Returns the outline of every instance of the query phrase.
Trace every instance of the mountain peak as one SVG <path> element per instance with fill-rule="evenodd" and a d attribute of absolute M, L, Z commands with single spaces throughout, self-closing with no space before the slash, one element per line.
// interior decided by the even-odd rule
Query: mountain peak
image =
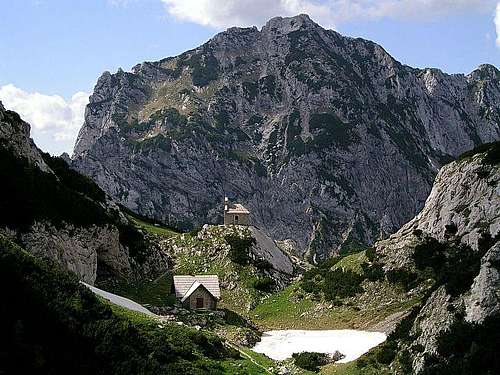
<path fill-rule="evenodd" d="M 283 33 L 287 33 L 292 32 L 298 30 L 302 28 L 316 28 L 320 26 L 313 21 L 307 14 L 300 14 L 295 16 L 289 17 L 275 17 L 269 20 L 265 25 L 262 30 L 277 30 Z"/>
<path fill-rule="evenodd" d="M 482 64 L 475 70 L 469 75 L 472 79 L 478 80 L 482 80 L 499 79 L 500 77 L 500 72 L 494 65 L 488 64 Z"/>

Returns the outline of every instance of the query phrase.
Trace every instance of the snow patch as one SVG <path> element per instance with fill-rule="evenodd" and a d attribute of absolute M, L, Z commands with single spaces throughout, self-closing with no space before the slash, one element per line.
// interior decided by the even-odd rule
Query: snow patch
<path fill-rule="evenodd" d="M 374 332 L 351 330 L 277 330 L 264 332 L 261 341 L 256 344 L 252 351 L 264 354 L 275 360 L 284 360 L 292 357 L 292 353 L 306 352 L 316 352 L 332 354 L 337 350 L 346 356 L 337 363 L 346 363 L 355 360 L 367 352 L 372 348 L 382 343 L 386 340 L 386 335 L 379 332 Z"/>
<path fill-rule="evenodd" d="M 117 305 L 121 306 L 130 310 L 140 312 L 150 316 L 157 316 L 145 308 L 141 305 L 131 300 L 121 296 L 110 293 L 90 285 L 83 282 L 82 284 L 89 288 L 92 292 L 96 294 Z"/>

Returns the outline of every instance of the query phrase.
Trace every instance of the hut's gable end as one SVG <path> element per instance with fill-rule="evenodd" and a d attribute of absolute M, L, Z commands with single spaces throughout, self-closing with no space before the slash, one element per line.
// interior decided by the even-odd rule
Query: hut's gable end
<path fill-rule="evenodd" d="M 182 300 L 183 305 L 191 309 L 216 309 L 217 300 L 202 284 L 198 284 L 192 291 L 190 290 Z"/>

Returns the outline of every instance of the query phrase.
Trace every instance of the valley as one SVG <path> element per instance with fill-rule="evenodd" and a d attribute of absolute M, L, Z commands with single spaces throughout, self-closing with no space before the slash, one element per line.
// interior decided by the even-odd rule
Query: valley
<path fill-rule="evenodd" d="M 271 18 L 263 28 L 231 28 L 214 36 L 207 43 L 176 56 L 136 65 L 131 72 L 102 73 L 91 96 L 73 154 L 57 157 L 41 151 L 31 138 L 31 125 L 0 102 L 0 288 L 4 302 L 0 306 L 0 374 L 163 374 L 398 375 L 467 374 L 490 375 L 500 373 L 500 199 L 500 72 L 494 65 L 483 65 L 469 74 L 447 74 L 435 69 L 417 69 L 399 63 L 377 44 L 322 28 L 306 15 Z"/>

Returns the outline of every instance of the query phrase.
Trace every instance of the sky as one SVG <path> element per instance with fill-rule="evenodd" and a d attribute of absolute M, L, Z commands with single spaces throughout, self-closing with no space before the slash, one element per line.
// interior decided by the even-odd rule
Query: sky
<path fill-rule="evenodd" d="M 484 62 L 500 67 L 500 1 L 496 0 L 70 0 L 0 0 L 0 99 L 6 108 L 17 111 L 32 126 L 32 137 L 41 149 L 56 155 L 66 152 L 71 154 L 77 134 L 83 122 L 84 110 L 97 79 L 105 71 L 115 72 L 120 67 L 128 71 L 137 63 L 176 55 L 201 44 L 217 33 L 231 26 L 262 26 L 269 18 L 307 13 L 311 18 L 324 27 L 334 29 L 347 36 L 362 37 L 377 42 L 402 63 L 416 67 L 437 67 L 448 73 L 469 73 Z"/>

